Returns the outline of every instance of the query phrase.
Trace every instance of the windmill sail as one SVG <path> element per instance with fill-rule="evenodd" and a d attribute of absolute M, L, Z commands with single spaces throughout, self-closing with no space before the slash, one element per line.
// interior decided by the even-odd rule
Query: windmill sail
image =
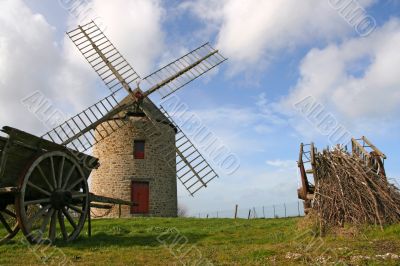
<path fill-rule="evenodd" d="M 140 77 L 93 21 L 67 33 L 70 38 L 85 58 L 111 91 L 116 91 L 124 87 L 129 92 L 136 87 L 135 81 Z M 156 91 L 160 93 L 163 99 L 184 86 L 227 60 L 216 50 L 208 43 L 206 43 L 144 78 L 150 88 L 144 93 L 144 97 Z"/>
<path fill-rule="evenodd" d="M 176 137 L 176 146 L 177 160 L 176 164 L 177 170 L 177 176 L 178 178 L 184 186 L 190 193 L 192 195 L 201 189 L 201 188 L 206 187 L 209 182 L 218 177 L 218 175 L 207 161 L 186 135 L 172 119 L 165 109 L 161 105 L 160 109 L 163 113 L 173 124 L 177 130 Z"/>
<path fill-rule="evenodd" d="M 222 56 L 219 52 L 206 43 L 176 60 L 144 78 L 149 85 L 152 86 L 145 94 L 146 95 L 158 90 L 163 99 L 168 96 L 200 76 L 227 60 L 226 58 Z"/>
<path fill-rule="evenodd" d="M 120 105 L 118 94 L 123 90 L 120 89 L 91 106 L 75 116 L 71 118 L 42 136 L 43 138 L 58 144 L 63 145 L 71 149 L 81 152 L 87 151 L 94 145 L 108 136 L 127 123 L 121 119 L 110 121 L 111 118 L 127 108 L 127 105 Z"/>
<path fill-rule="evenodd" d="M 207 43 L 190 52 L 143 79 L 150 86 L 144 93 L 136 84 L 139 76 L 94 22 L 89 23 L 67 33 L 69 37 L 106 85 L 113 93 L 44 135 L 43 138 L 79 151 L 87 151 L 95 144 L 102 140 L 123 126 L 126 122 L 118 117 L 114 119 L 121 112 L 133 106 L 140 107 L 152 123 L 155 132 L 159 135 L 163 135 L 163 130 L 160 126 L 160 122 L 170 124 L 176 131 L 176 141 L 163 146 L 168 147 L 174 144 L 176 148 L 171 151 L 164 151 L 167 153 L 176 152 L 173 162 L 167 162 L 176 169 L 178 178 L 189 192 L 191 196 L 218 176 L 214 170 L 184 133 L 161 106 L 159 110 L 147 96 L 156 91 L 164 98 L 173 93 L 195 79 L 227 60 L 216 50 Z M 132 97 L 132 101 L 125 103 L 120 102 L 116 94 L 127 93 Z"/>
<path fill-rule="evenodd" d="M 159 123 L 172 125 L 176 131 L 175 149 L 176 157 L 176 161 L 170 162 L 170 167 L 176 167 L 177 177 L 192 196 L 202 188 L 206 187 L 209 182 L 218 177 L 218 175 L 202 155 L 185 134 L 173 120 L 167 112 L 162 106 L 158 109 L 152 108 L 148 105 L 150 101 L 145 104 L 140 107 L 150 120 L 154 126 L 153 132 L 162 132 L 163 129 L 161 128 Z M 164 151 L 165 155 L 171 151 Z M 169 145 L 164 145 L 165 147 L 169 147 Z"/>
<path fill-rule="evenodd" d="M 135 88 L 136 84 L 133 83 L 140 77 L 109 40 L 96 24 L 93 21 L 85 25 L 80 26 L 76 29 L 69 32 L 67 34 L 85 58 L 111 91 L 117 91 L 123 87 L 130 92 L 130 88 Z"/>

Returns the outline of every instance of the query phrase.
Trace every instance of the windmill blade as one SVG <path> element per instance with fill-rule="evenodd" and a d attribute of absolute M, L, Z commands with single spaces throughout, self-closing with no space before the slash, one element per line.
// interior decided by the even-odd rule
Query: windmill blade
<path fill-rule="evenodd" d="M 218 50 L 216 50 L 207 43 L 190 52 L 155 72 L 144 78 L 151 87 L 144 93 L 144 97 L 156 91 L 160 92 L 162 99 L 168 96 L 192 81 L 215 67 L 227 60 L 227 59 L 220 54 Z"/>
<path fill-rule="evenodd" d="M 135 80 L 139 78 L 139 76 L 95 23 L 93 21 L 69 32 L 67 34 L 85 58 L 111 91 L 117 91 L 124 87 L 127 91 L 131 91 L 131 87 L 135 88 L 137 84 L 133 84 Z"/>
<path fill-rule="evenodd" d="M 93 21 L 69 32 L 67 34 L 89 63 L 111 91 L 115 91 L 122 88 L 131 93 L 133 88 L 138 87 L 134 83 L 139 77 L 122 55 L 118 51 L 96 24 Z M 190 82 L 227 60 L 216 50 L 206 43 L 157 71 L 144 78 L 151 87 L 142 95 L 145 97 L 158 90 L 162 97 L 166 97 Z"/>
<path fill-rule="evenodd" d="M 209 182 L 218 177 L 218 175 L 207 161 L 186 135 L 180 128 L 173 120 L 172 118 L 162 106 L 160 106 L 160 109 L 164 115 L 168 118 L 175 127 L 177 131 L 176 136 L 176 146 L 177 160 L 176 164 L 177 170 L 177 177 L 192 196 L 194 194 L 202 188 L 207 186 Z"/>
<path fill-rule="evenodd" d="M 88 150 L 93 146 L 126 124 L 125 120 L 119 119 L 112 120 L 117 114 L 129 107 L 128 103 L 121 104 L 119 100 L 122 89 L 118 91 L 114 92 L 65 122 L 43 135 L 42 138 L 67 147 L 80 152 L 84 152 Z"/>
<path fill-rule="evenodd" d="M 170 162 L 170 167 L 176 167 L 177 177 L 192 196 L 202 188 L 206 187 L 209 182 L 218 177 L 218 175 L 194 145 L 179 127 L 172 119 L 171 117 L 162 106 L 158 109 L 151 101 L 147 100 L 142 103 L 141 108 L 146 115 L 152 122 L 155 131 L 161 134 L 163 133 L 161 128 L 158 123 L 169 124 L 173 126 L 176 130 L 176 139 L 175 143 L 176 161 Z M 171 151 L 163 151 L 163 153 L 167 154 Z M 154 106 L 151 108 L 150 103 Z M 164 146 L 169 147 L 169 145 L 165 145 Z"/>

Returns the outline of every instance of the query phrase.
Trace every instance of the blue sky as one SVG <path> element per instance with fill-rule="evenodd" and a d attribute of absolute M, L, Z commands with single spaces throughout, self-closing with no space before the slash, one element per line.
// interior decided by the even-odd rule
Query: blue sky
<path fill-rule="evenodd" d="M 107 90 L 65 36 L 65 32 L 90 18 L 97 18 L 104 22 L 106 33 L 142 77 L 173 59 L 208 40 L 230 59 L 216 71 L 192 83 L 177 93 L 180 98 L 211 132 L 240 159 L 240 168 L 233 175 L 222 174 L 209 187 L 192 198 L 180 187 L 178 200 L 192 213 L 232 209 L 238 202 L 243 208 L 286 202 L 296 202 L 298 181 L 296 162 L 300 142 L 315 141 L 320 148 L 333 144 L 326 135 L 322 134 L 317 125 L 292 106 L 309 95 L 323 106 L 325 113 L 329 113 L 355 137 L 366 135 L 387 155 L 386 170 L 391 178 L 400 177 L 398 137 L 399 125 L 400 77 L 396 71 L 400 66 L 398 50 L 400 42 L 400 5 L 398 1 L 382 0 L 340 1 L 349 3 L 376 24 L 365 37 L 357 31 L 357 24 L 349 22 L 332 0 L 283 1 L 198 0 L 192 1 L 118 0 L 111 3 L 95 0 L 76 2 L 83 11 L 79 14 L 66 6 L 67 1 L 34 0 L 18 1 L 1 0 L 0 8 L 0 124 L 13 126 L 38 134 L 45 131 L 42 123 L 20 105 L 20 100 L 34 90 L 41 90 L 59 108 L 72 115 L 107 94 Z"/>

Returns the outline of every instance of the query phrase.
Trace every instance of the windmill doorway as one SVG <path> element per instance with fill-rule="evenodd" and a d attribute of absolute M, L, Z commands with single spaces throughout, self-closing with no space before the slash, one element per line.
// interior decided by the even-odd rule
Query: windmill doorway
<path fill-rule="evenodd" d="M 131 186 L 131 200 L 139 205 L 131 207 L 131 214 L 148 214 L 149 212 L 149 182 L 141 181 L 132 181 Z"/>

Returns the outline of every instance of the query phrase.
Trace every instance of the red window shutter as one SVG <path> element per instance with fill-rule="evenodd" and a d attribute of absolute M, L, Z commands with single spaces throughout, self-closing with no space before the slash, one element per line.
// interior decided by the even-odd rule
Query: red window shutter
<path fill-rule="evenodd" d="M 136 151 L 135 154 L 135 159 L 144 159 L 144 152 L 138 151 Z"/>
<path fill-rule="evenodd" d="M 134 158 L 137 159 L 144 159 L 145 153 L 145 141 L 143 140 L 135 140 L 134 143 Z"/>

